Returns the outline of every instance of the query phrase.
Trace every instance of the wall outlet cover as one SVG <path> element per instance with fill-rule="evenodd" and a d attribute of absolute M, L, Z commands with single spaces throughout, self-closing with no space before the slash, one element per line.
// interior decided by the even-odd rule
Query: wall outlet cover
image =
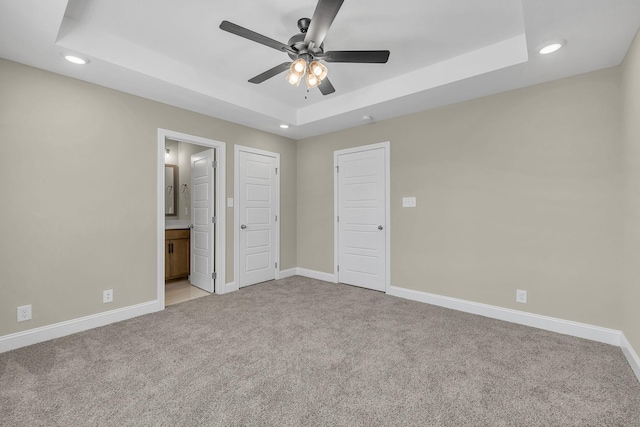
<path fill-rule="evenodd" d="M 33 319 L 32 318 L 32 306 L 30 305 L 24 305 L 26 306 L 21 306 L 17 307 L 17 321 L 20 322 Z"/>
<path fill-rule="evenodd" d="M 103 291 L 103 303 L 109 303 L 113 302 L 113 290 L 107 290 Z"/>

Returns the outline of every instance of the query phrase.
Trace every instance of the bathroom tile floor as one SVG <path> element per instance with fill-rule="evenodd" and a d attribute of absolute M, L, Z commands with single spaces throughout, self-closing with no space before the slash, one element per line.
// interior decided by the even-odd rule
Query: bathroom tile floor
<path fill-rule="evenodd" d="M 170 280 L 165 282 L 165 306 L 167 306 L 181 302 L 205 296 L 210 295 L 209 293 L 190 284 L 187 278 Z"/>

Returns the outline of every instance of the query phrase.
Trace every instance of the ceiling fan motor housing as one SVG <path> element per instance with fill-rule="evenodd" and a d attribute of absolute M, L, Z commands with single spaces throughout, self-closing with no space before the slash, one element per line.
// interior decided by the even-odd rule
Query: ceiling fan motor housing
<path fill-rule="evenodd" d="M 298 53 L 287 52 L 289 56 L 293 61 L 299 58 L 303 58 L 309 62 L 317 55 L 324 53 L 324 42 L 319 46 L 315 46 L 310 49 L 305 42 L 305 34 L 311 21 L 309 18 L 302 18 L 298 20 L 298 26 L 301 32 L 295 35 L 288 40 L 288 45 L 295 49 Z"/>

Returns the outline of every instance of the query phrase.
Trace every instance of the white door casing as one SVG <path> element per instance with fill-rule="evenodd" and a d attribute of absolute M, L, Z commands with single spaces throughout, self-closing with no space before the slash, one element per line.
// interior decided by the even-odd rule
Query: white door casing
<path fill-rule="evenodd" d="M 367 288 L 380 291 L 387 291 L 389 284 L 389 197 L 389 143 L 384 143 L 351 149 L 336 151 L 334 155 L 335 167 L 336 240 L 335 273 L 338 282 Z"/>
<path fill-rule="evenodd" d="M 157 287 L 156 299 L 158 310 L 163 310 L 165 306 L 165 282 L 164 278 L 165 270 L 165 256 L 164 252 L 165 230 L 165 190 L 164 179 L 165 145 L 167 140 L 178 141 L 215 149 L 218 160 L 218 164 L 215 170 L 215 192 L 216 196 L 214 202 L 217 215 L 217 221 L 214 227 L 215 233 L 215 241 L 213 247 L 215 251 L 215 270 L 217 277 L 215 285 L 215 293 L 222 294 L 231 291 L 231 287 L 226 285 L 226 250 L 226 210 L 225 206 L 226 196 L 226 144 L 223 142 L 170 130 L 158 128 L 157 151 L 156 161 L 157 165 L 157 173 L 156 177 L 157 183 L 157 227 L 156 231 L 157 249 L 156 255 Z"/>
<path fill-rule="evenodd" d="M 213 149 L 209 149 L 191 156 L 191 220 L 192 224 L 191 235 L 191 254 L 190 283 L 208 292 L 214 292 L 214 279 L 211 274 L 215 271 L 214 262 L 215 258 L 214 239 L 215 235 L 213 218 L 215 214 L 215 174 L 213 162 L 215 158 L 215 153 Z"/>
<path fill-rule="evenodd" d="M 236 213 L 235 232 L 237 237 L 236 280 L 238 287 L 242 287 L 278 278 L 279 240 L 279 154 L 267 152 L 246 147 L 236 146 L 235 154 L 236 174 Z"/>

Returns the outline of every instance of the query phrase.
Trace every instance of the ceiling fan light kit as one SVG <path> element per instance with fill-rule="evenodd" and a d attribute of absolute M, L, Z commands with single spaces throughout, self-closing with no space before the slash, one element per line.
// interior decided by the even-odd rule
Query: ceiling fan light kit
<path fill-rule="evenodd" d="M 309 89 L 314 88 L 320 85 L 321 81 L 315 75 L 311 73 L 307 73 L 307 77 L 306 80 L 307 86 Z"/>
<path fill-rule="evenodd" d="M 327 75 L 328 71 L 326 66 L 320 62 L 318 61 L 314 61 L 309 65 L 309 69 L 314 76 L 316 76 L 321 82 Z"/>
<path fill-rule="evenodd" d="M 289 72 L 286 78 L 287 81 L 292 85 L 297 87 L 300 83 L 302 79 L 303 78 L 299 75 L 295 73 Z"/>
<path fill-rule="evenodd" d="M 220 29 L 283 52 L 287 53 L 293 62 L 280 64 L 250 79 L 250 83 L 258 84 L 288 69 L 286 80 L 292 85 L 297 87 L 305 76 L 308 89 L 318 87 L 322 95 L 328 95 L 336 91 L 327 77 L 328 69 L 321 61 L 332 62 L 382 64 L 387 62 L 390 54 L 389 50 L 367 51 L 324 51 L 324 39 L 344 0 L 319 0 L 312 18 L 302 18 L 298 20 L 299 33 L 290 38 L 287 45 L 228 21 L 223 21 L 220 25 Z"/>
<path fill-rule="evenodd" d="M 291 65 L 288 73 L 286 79 L 290 84 L 297 87 L 305 76 L 306 74 L 306 82 L 309 89 L 319 86 L 324 78 L 326 78 L 328 70 L 324 65 L 317 61 L 312 62 L 307 67 L 307 62 L 305 58 L 297 58 Z"/>
<path fill-rule="evenodd" d="M 305 60 L 301 58 L 299 58 L 292 63 L 290 68 L 290 72 L 296 74 L 300 77 L 304 75 L 307 65 Z"/>

